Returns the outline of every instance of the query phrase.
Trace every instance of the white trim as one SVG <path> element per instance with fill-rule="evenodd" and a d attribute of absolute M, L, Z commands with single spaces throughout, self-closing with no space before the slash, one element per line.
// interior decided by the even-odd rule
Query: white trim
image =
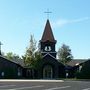
<path fill-rule="evenodd" d="M 48 53 L 44 55 L 43 58 L 48 55 L 57 60 L 56 58 L 49 53 Z"/>
<path fill-rule="evenodd" d="M 58 53 L 56 52 L 40 52 L 43 53 Z"/>

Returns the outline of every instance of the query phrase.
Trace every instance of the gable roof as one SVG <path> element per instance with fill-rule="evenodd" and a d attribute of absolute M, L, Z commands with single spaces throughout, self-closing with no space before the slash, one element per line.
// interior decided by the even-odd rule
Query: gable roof
<path fill-rule="evenodd" d="M 43 61 L 44 59 L 47 63 L 48 60 L 49 63 L 53 63 L 56 64 L 56 63 L 61 66 L 65 66 L 63 63 L 58 61 L 59 60 L 54 57 L 49 53 L 48 53 L 43 56 Z M 49 55 L 50 58 L 48 58 Z"/>
<path fill-rule="evenodd" d="M 48 55 L 54 59 L 57 60 L 56 58 L 49 53 L 48 53 L 44 55 L 43 58 L 47 56 Z"/>
<path fill-rule="evenodd" d="M 52 42 L 56 42 L 55 38 L 54 37 L 50 23 L 48 19 L 47 20 L 45 27 L 44 32 L 41 39 L 41 42 L 45 42 L 48 41 Z"/>
<path fill-rule="evenodd" d="M 8 60 L 8 59 L 1 55 L 0 56 L 0 60 L 2 61 L 3 60 L 10 63 L 16 64 L 18 66 L 22 67 L 20 64 L 15 62 L 15 61 Z"/>
<path fill-rule="evenodd" d="M 66 64 L 69 66 L 73 66 L 71 67 L 76 66 L 87 61 L 87 59 L 74 59 Z"/>

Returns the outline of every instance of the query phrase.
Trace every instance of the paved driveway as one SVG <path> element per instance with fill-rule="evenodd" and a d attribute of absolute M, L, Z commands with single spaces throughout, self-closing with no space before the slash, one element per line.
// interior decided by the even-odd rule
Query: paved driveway
<path fill-rule="evenodd" d="M 90 82 L 88 81 L 69 81 L 55 80 L 35 80 L 37 81 L 33 80 L 35 81 L 31 80 L 32 81 L 28 80 L 30 81 L 26 80 L 24 81 L 20 80 L 22 81 L 0 81 L 0 90 L 90 90 Z"/>

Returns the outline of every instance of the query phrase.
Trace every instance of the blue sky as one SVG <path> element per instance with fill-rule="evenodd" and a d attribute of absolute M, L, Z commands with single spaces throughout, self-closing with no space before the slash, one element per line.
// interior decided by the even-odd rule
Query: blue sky
<path fill-rule="evenodd" d="M 44 12 L 48 9 L 52 12 L 49 16 L 49 18 L 52 28 L 56 41 L 57 39 L 56 51 L 64 43 L 67 45 L 69 45 L 72 51 L 74 58 L 86 59 L 90 58 L 90 18 L 90 0 L 0 0 L 0 41 L 3 43 L 2 50 L 4 53 L 11 52 L 21 55 L 23 55 L 25 52 L 26 48 L 29 44 L 30 34 L 34 34 L 34 36 L 37 41 L 38 42 L 41 38 L 45 25 L 47 19 L 47 15 Z"/>

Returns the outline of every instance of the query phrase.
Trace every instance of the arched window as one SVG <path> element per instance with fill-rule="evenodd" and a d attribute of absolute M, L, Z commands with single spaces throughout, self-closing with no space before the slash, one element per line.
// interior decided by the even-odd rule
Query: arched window
<path fill-rule="evenodd" d="M 45 51 L 51 51 L 51 46 L 46 46 L 45 49 Z"/>

